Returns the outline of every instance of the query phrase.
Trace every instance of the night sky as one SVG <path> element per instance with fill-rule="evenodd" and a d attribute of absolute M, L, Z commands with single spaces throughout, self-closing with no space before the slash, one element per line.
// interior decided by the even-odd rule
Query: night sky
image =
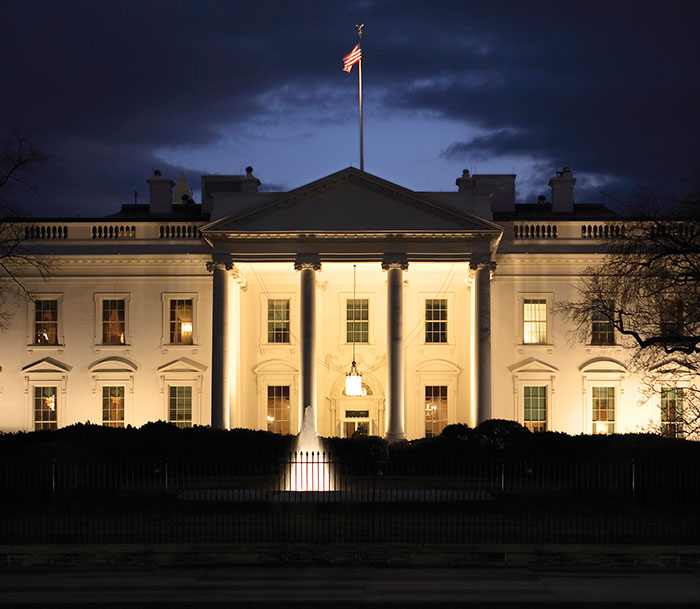
<path fill-rule="evenodd" d="M 22 0 L 4 5 L 0 26 L 3 89 L 0 103 L 3 132 L 20 129 L 52 156 L 52 162 L 31 177 L 41 195 L 22 195 L 24 211 L 33 216 L 99 216 L 114 212 L 138 190 L 140 203 L 148 202 L 146 180 L 156 168 L 176 180 L 183 168 L 198 200 L 201 173 L 243 173 L 250 164 L 266 190 L 290 189 L 351 165 L 359 167 L 356 67 L 349 76 L 341 70 L 341 59 L 357 42 L 355 23 L 364 23 L 365 170 L 413 190 L 455 190 L 455 181 L 465 167 L 476 173 L 518 173 L 518 201 L 535 201 L 555 171 L 569 164 L 577 178 L 576 201 L 604 201 L 604 192 L 624 203 L 639 185 L 681 191 L 683 178 L 700 169 L 699 3 L 693 1 L 513 2 L 378 0 L 331 2 L 287 0 L 168 2 L 141 0 L 68 2 Z"/>

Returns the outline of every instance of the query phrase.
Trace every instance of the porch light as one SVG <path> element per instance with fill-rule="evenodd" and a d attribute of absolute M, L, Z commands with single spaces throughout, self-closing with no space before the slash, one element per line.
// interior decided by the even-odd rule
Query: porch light
<path fill-rule="evenodd" d="M 355 359 L 355 350 L 356 326 L 355 322 L 356 312 L 356 265 L 353 265 L 353 304 L 352 308 L 353 314 L 352 338 L 353 350 L 353 357 L 350 370 L 346 375 L 345 392 L 346 396 L 362 396 L 362 374 L 358 371 Z"/>

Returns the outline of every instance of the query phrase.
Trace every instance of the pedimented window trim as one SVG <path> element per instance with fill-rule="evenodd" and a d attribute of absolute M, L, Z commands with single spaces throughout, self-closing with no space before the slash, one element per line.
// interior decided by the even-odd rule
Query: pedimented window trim
<path fill-rule="evenodd" d="M 43 374 L 66 374 L 72 370 L 73 367 L 51 357 L 45 357 L 22 368 L 22 372 L 26 375 Z"/>
<path fill-rule="evenodd" d="M 592 387 L 613 387 L 615 391 L 615 433 L 624 433 L 624 410 L 622 406 L 622 397 L 624 393 L 624 386 L 623 382 L 628 372 L 626 367 L 619 361 L 609 358 L 600 357 L 587 361 L 579 367 L 583 383 L 582 397 L 583 409 L 583 415 L 582 428 L 584 433 L 594 433 L 592 419 Z"/>
<path fill-rule="evenodd" d="M 525 426 L 524 415 L 524 387 L 529 386 L 542 386 L 546 388 L 546 422 L 547 430 L 552 430 L 556 428 L 557 411 L 555 407 L 556 397 L 556 380 L 559 373 L 559 368 L 531 356 L 509 367 L 509 369 L 513 376 L 513 419 Z"/>
<path fill-rule="evenodd" d="M 622 377 L 627 374 L 627 369 L 623 364 L 616 360 L 609 358 L 595 358 L 590 360 L 579 367 L 580 373 L 586 376 L 605 375 L 618 375 Z"/>
<path fill-rule="evenodd" d="M 541 360 L 531 357 L 509 367 L 509 369 L 513 375 L 524 375 L 528 374 L 539 375 L 553 375 L 558 374 L 559 369 Z"/>
<path fill-rule="evenodd" d="M 134 376 L 138 368 L 136 364 L 125 358 L 119 357 L 108 357 L 95 362 L 88 367 L 88 371 L 92 377 L 92 393 L 96 393 L 99 386 L 113 384 L 126 386 L 131 395 L 134 391 Z"/>
<path fill-rule="evenodd" d="M 650 367 L 650 371 L 659 374 L 694 375 L 698 374 L 697 368 L 677 358 L 669 358 Z"/>
<path fill-rule="evenodd" d="M 157 370 L 158 373 L 163 374 L 202 374 L 207 370 L 207 366 L 199 363 L 187 357 L 182 357 L 162 365 Z"/>
<path fill-rule="evenodd" d="M 33 429 L 33 388 L 40 386 L 56 386 L 62 397 L 57 416 L 57 428 L 63 427 L 66 420 L 66 402 L 65 397 L 67 390 L 67 377 L 73 367 L 51 357 L 46 357 L 23 367 L 21 371 L 24 376 L 24 391 L 27 401 L 25 420 L 25 429 L 29 430 Z"/>
<path fill-rule="evenodd" d="M 162 365 L 157 370 L 159 376 L 160 392 L 163 396 L 162 403 L 162 420 L 169 421 L 169 398 L 167 388 L 171 386 L 189 386 L 193 388 L 192 403 L 192 425 L 201 424 L 203 381 L 207 366 L 186 357 L 182 357 Z"/>
<path fill-rule="evenodd" d="M 459 374 L 462 372 L 461 368 L 449 360 L 443 359 L 433 359 L 422 362 L 413 370 L 414 374 L 445 374 L 454 375 Z"/>
<path fill-rule="evenodd" d="M 258 429 L 267 429 L 266 417 L 267 411 L 267 386 L 289 386 L 291 407 L 290 418 L 290 430 L 295 434 L 300 428 L 299 397 L 299 369 L 293 364 L 283 359 L 268 359 L 259 364 L 252 370 L 256 377 L 257 401 L 257 410 L 255 422 Z"/>

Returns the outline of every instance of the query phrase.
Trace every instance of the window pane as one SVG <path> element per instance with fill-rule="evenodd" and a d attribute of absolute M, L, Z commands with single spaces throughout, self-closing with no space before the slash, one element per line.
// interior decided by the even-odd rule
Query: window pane
<path fill-rule="evenodd" d="M 547 303 L 546 299 L 523 299 L 523 318 L 524 322 L 523 335 L 524 344 L 547 344 Z"/>
<path fill-rule="evenodd" d="M 614 301 L 609 300 L 607 301 L 599 301 L 594 304 L 592 315 L 592 327 L 591 344 L 596 345 L 611 345 L 615 344 L 613 323 L 610 316 L 614 310 Z"/>
<path fill-rule="evenodd" d="M 547 413 L 546 402 L 546 386 L 526 386 L 524 389 L 524 418 L 525 426 L 533 432 L 546 431 L 547 427 L 546 420 Z"/>
<path fill-rule="evenodd" d="M 268 299 L 268 313 L 267 317 L 268 331 L 268 343 L 290 343 L 290 303 L 289 299 Z"/>
<path fill-rule="evenodd" d="M 192 387 L 188 386 L 169 386 L 169 421 L 175 424 L 179 427 L 192 427 Z"/>
<path fill-rule="evenodd" d="M 369 324 L 368 313 L 369 299 L 348 299 L 346 302 L 346 342 L 350 343 L 354 342 L 359 343 L 368 343 L 368 332 Z"/>
<path fill-rule="evenodd" d="M 125 301 L 122 299 L 108 299 L 102 301 L 102 344 L 125 344 Z"/>
<path fill-rule="evenodd" d="M 103 425 L 110 427 L 124 427 L 124 386 L 104 386 L 102 393 L 102 401 Z"/>
<path fill-rule="evenodd" d="M 290 434 L 290 414 L 291 410 L 289 386 L 268 386 L 267 391 L 267 414 L 266 418 L 268 431 L 281 434 Z"/>
<path fill-rule="evenodd" d="M 665 437 L 676 438 L 680 438 L 684 437 L 683 422 L 683 388 L 678 388 L 668 387 L 661 390 L 661 432 Z"/>
<path fill-rule="evenodd" d="M 57 429 L 57 388 L 52 386 L 47 387 L 34 387 L 34 430 L 43 430 L 48 429 L 53 430 Z"/>
<path fill-rule="evenodd" d="M 675 336 L 682 335 L 684 331 L 683 314 L 683 302 L 677 299 L 669 299 L 662 303 L 660 313 L 660 334 L 663 336 Z"/>
<path fill-rule="evenodd" d="M 170 304 L 169 329 L 171 344 L 193 344 L 193 303 L 192 299 L 171 299 Z"/>
<path fill-rule="evenodd" d="M 615 391 L 614 387 L 592 387 L 592 407 L 593 433 L 610 434 L 615 432 Z"/>
<path fill-rule="evenodd" d="M 48 344 L 53 345 L 57 344 L 58 332 L 58 321 L 57 316 L 58 304 L 58 300 L 37 300 L 35 303 L 35 314 L 34 331 L 36 344 Z"/>
<path fill-rule="evenodd" d="M 447 424 L 447 386 L 425 386 L 425 418 L 426 438 L 434 437 L 439 435 Z"/>
<path fill-rule="evenodd" d="M 425 304 L 425 343 L 447 343 L 447 299 L 426 299 Z"/>

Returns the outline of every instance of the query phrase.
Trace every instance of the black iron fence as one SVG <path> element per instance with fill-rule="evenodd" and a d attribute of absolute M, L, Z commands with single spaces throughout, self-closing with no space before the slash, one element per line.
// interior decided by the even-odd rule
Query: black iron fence
<path fill-rule="evenodd" d="M 576 458 L 560 455 L 499 453 L 495 451 L 421 460 L 371 458 L 334 460 L 324 454 L 294 453 L 279 462 L 247 462 L 222 455 L 181 454 L 168 458 L 113 454 L 109 461 L 69 462 L 54 457 L 39 463 L 21 462 L 0 464 L 0 544 L 51 543 L 270 543 L 275 542 L 500 543 L 633 543 L 700 544 L 700 467 L 698 463 L 633 458 L 612 460 Z"/>

